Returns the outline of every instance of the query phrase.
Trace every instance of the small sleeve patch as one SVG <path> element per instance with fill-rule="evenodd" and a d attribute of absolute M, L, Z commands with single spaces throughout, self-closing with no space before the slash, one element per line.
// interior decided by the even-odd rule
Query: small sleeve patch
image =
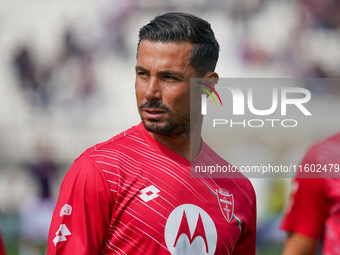
<path fill-rule="evenodd" d="M 70 205 L 66 204 L 62 207 L 62 208 L 60 212 L 60 217 L 64 216 L 65 215 L 71 215 L 72 211 L 72 207 Z"/>

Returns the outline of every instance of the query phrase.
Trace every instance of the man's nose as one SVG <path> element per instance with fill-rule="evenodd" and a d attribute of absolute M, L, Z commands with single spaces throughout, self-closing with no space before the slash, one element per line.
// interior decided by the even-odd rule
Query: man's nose
<path fill-rule="evenodd" d="M 158 80 L 159 79 L 153 78 L 151 78 L 148 83 L 147 86 L 145 93 L 145 98 L 149 101 L 159 100 L 162 98 L 161 85 Z"/>

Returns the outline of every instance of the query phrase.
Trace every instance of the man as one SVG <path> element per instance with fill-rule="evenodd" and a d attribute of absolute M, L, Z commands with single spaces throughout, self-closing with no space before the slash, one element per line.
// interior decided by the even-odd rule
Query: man
<path fill-rule="evenodd" d="M 340 161 L 340 133 L 311 147 L 302 161 L 301 166 L 302 172 L 298 174 L 294 182 L 293 194 L 281 227 L 289 233 L 282 254 L 284 255 L 315 254 L 319 242 L 322 237 L 322 254 L 329 255 L 340 254 L 340 181 L 339 177 L 340 173 L 339 169 Z M 316 171 L 312 170 L 314 167 Z"/>
<path fill-rule="evenodd" d="M 157 17 L 140 30 L 137 56 L 135 89 L 138 107 L 142 123 L 120 134 L 108 141 L 97 145 L 84 152 L 75 162 L 65 177 L 51 224 L 48 245 L 48 254 L 223 254 L 255 254 L 256 209 L 255 194 L 251 183 L 245 178 L 230 179 L 190 178 L 190 163 L 205 165 L 214 164 L 229 165 L 212 151 L 201 139 L 202 116 L 200 112 L 201 89 L 190 95 L 190 79 L 195 78 L 219 78 L 214 71 L 218 57 L 219 47 L 209 23 L 197 17 L 182 13 L 169 13 Z M 195 102 L 190 112 L 190 96 Z"/>

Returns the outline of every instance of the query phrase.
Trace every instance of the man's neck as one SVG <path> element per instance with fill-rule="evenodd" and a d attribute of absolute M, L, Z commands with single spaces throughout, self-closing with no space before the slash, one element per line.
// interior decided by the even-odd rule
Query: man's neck
<path fill-rule="evenodd" d="M 169 136 L 166 136 L 149 132 L 156 140 L 172 150 L 180 155 L 184 158 L 189 161 L 193 160 L 199 153 L 201 149 L 202 144 L 200 134 L 199 132 L 198 135 L 190 134 L 185 134 Z M 196 137 L 191 137 L 192 140 L 190 142 L 190 135 Z"/>

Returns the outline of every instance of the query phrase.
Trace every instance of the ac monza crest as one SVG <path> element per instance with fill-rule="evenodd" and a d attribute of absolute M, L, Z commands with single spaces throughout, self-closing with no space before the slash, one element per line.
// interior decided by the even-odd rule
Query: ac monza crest
<path fill-rule="evenodd" d="M 217 196 L 219 205 L 223 215 L 227 221 L 228 223 L 232 220 L 234 212 L 234 201 L 233 194 L 229 194 L 229 193 L 227 190 L 219 188 L 221 189 L 215 191 L 217 191 Z"/>

